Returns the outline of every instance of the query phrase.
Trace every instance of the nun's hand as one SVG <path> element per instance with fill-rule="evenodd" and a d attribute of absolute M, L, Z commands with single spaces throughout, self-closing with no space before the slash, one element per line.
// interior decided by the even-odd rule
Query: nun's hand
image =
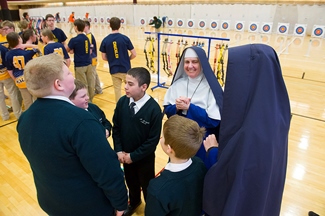
<path fill-rule="evenodd" d="M 218 147 L 218 143 L 214 134 L 210 134 L 203 142 L 203 144 L 205 148 L 206 152 L 211 148 L 214 147 Z"/>
<path fill-rule="evenodd" d="M 177 99 L 176 101 L 176 105 L 175 103 L 177 110 L 188 110 L 190 105 L 190 103 L 181 99 Z"/>
<path fill-rule="evenodd" d="M 191 100 L 190 98 L 181 96 L 177 99 L 187 104 L 189 104 Z"/>

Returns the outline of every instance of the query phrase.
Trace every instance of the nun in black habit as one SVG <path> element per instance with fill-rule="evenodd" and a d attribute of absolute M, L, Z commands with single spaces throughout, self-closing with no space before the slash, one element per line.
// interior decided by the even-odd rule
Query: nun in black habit
<path fill-rule="evenodd" d="M 275 216 L 280 214 L 281 204 L 285 181 L 287 164 L 288 134 L 291 116 L 289 100 L 280 65 L 276 52 L 269 46 L 261 44 L 250 44 L 229 49 L 228 63 L 225 88 L 223 99 L 223 110 L 220 124 L 218 161 L 209 170 L 205 178 L 203 201 L 203 209 L 209 216 Z"/>

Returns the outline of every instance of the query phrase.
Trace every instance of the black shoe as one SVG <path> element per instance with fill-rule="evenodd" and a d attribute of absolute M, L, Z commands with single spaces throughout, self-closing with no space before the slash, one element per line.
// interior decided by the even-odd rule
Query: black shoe
<path fill-rule="evenodd" d="M 141 204 L 141 200 L 138 204 L 134 205 L 128 205 L 127 210 L 125 210 L 123 216 L 131 216 L 140 205 Z"/>
<path fill-rule="evenodd" d="M 309 211 L 308 214 L 308 216 L 319 216 L 319 215 L 312 211 Z"/>

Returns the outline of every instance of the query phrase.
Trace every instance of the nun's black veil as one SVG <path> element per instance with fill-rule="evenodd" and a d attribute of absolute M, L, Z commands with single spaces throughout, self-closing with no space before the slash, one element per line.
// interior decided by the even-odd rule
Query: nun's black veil
<path fill-rule="evenodd" d="M 228 63 L 225 90 L 224 92 L 219 139 L 219 149 L 218 162 L 210 168 L 205 178 L 203 209 L 209 216 L 272 216 L 279 215 L 285 181 L 287 162 L 288 134 L 291 116 L 289 100 L 277 55 L 271 47 L 261 44 L 250 44 L 229 49 Z"/>

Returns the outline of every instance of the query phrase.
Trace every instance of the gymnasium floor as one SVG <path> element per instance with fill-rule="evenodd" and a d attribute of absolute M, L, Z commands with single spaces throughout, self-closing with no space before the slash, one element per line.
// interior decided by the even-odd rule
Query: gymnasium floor
<path fill-rule="evenodd" d="M 279 55 L 284 77 L 290 98 L 292 117 L 289 135 L 289 152 L 286 182 L 281 212 L 281 216 L 301 216 L 308 215 L 308 211 L 312 210 L 321 215 L 325 215 L 325 148 L 324 143 L 325 135 L 325 48 L 324 39 L 307 37 L 282 36 L 275 34 L 253 34 L 242 32 L 226 31 L 228 32 L 192 29 L 166 29 L 162 32 L 176 34 L 183 34 L 215 37 L 230 38 L 230 42 L 224 42 L 230 47 L 251 43 L 264 43 L 273 47 Z M 4 122 L 0 118 L 0 216 L 23 215 L 29 216 L 46 215 L 40 208 L 37 202 L 32 174 L 28 163 L 20 149 L 15 128 L 17 123 L 12 113 L 9 120 Z M 107 63 L 102 61 L 99 51 L 99 62 L 97 70 L 103 86 L 103 94 L 96 95 L 93 102 L 104 110 L 108 119 L 112 118 L 115 106 L 113 89 Z M 146 35 L 144 32 L 151 31 L 149 27 L 139 27 L 125 26 L 119 31 L 130 37 L 137 52 L 137 57 L 131 62 L 133 67 L 146 65 L 145 57 L 143 53 Z M 92 25 L 92 30 L 99 46 L 102 40 L 110 31 L 107 25 Z M 167 158 L 158 145 L 156 153 L 156 172 L 160 171 L 166 163 Z M 161 106 L 166 89 L 159 87 L 153 90 L 148 90 L 149 94 L 155 98 Z M 172 78 L 161 72 L 158 83 L 166 82 L 167 87 L 170 83 Z M 223 42 L 212 39 L 210 57 L 210 62 L 213 66 L 214 46 Z M 173 70 L 175 70 L 175 57 L 176 43 L 171 46 Z M 152 74 L 152 83 L 150 87 L 157 86 L 158 74 Z M 65 32 L 69 32 L 69 24 L 58 24 Z M 134 215 L 143 215 L 143 203 Z M 184 38 L 181 37 L 169 37 L 175 42 Z M 190 45 L 195 39 L 191 39 L 187 40 Z M 207 40 L 203 49 L 207 49 Z M 76 35 L 66 35 L 70 38 Z M 69 68 L 73 71 L 73 65 Z M 108 142 L 112 143 L 111 137 Z M 8 99 L 7 104 L 11 104 Z"/>

